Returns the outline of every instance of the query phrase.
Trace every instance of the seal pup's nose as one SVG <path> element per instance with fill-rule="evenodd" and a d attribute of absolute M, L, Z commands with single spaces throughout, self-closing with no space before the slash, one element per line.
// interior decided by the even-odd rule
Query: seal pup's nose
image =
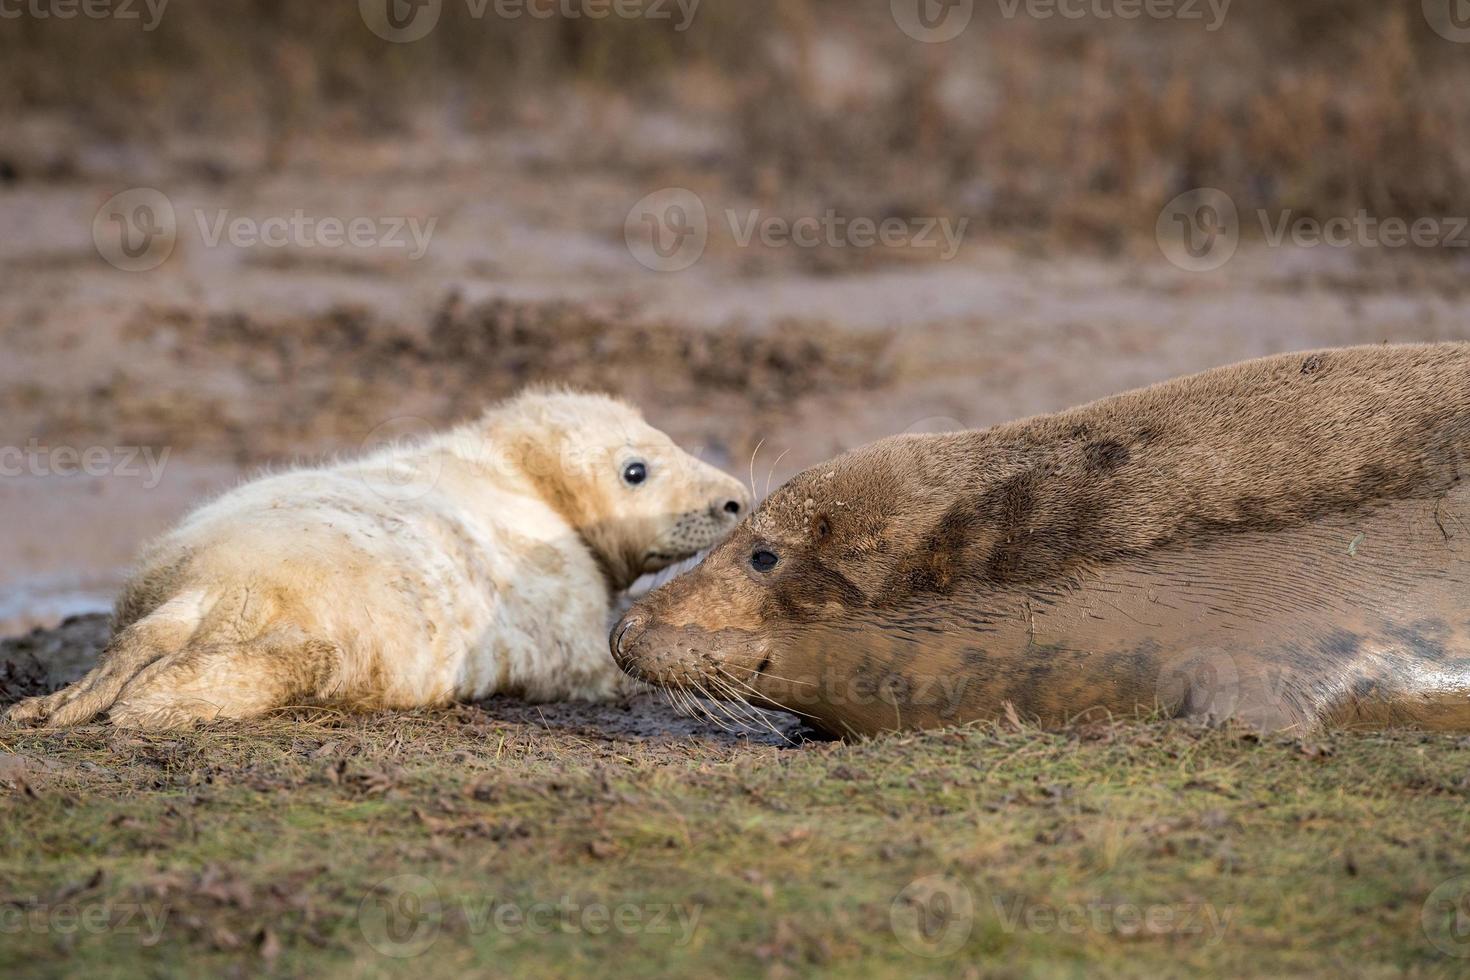
<path fill-rule="evenodd" d="M 748 511 L 748 501 L 725 494 L 717 497 L 711 502 L 709 510 L 711 515 L 718 520 L 738 520 Z"/>

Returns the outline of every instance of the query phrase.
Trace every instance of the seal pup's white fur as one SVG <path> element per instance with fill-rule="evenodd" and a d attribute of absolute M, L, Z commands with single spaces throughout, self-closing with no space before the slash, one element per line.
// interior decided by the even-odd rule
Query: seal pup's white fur
<path fill-rule="evenodd" d="M 243 485 L 201 508 L 148 548 L 117 604 L 114 639 L 96 670 L 63 691 L 15 704 L 8 720 L 57 726 L 81 724 L 104 712 L 118 726 L 164 728 L 219 718 L 245 718 L 294 704 L 403 708 L 510 692 L 534 700 L 605 698 L 624 683 L 608 652 L 606 638 L 612 597 L 639 577 L 715 544 L 748 509 L 751 500 L 739 481 L 687 455 L 629 405 L 604 396 L 535 389 L 491 409 L 479 420 L 418 443 L 396 446 L 358 460 L 272 475 Z"/>

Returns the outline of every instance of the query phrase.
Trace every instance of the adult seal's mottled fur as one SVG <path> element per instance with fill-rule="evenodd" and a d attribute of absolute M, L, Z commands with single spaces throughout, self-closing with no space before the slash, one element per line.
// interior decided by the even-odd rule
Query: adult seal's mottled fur
<path fill-rule="evenodd" d="M 1070 410 L 974 432 L 890 438 L 808 470 L 777 491 L 694 571 L 635 604 L 613 631 L 613 656 L 631 674 L 664 685 L 793 710 L 837 735 L 934 726 L 1011 715 L 1053 726 L 1088 715 L 1134 716 L 1142 712 L 1245 721 L 1269 729 L 1406 726 L 1470 730 L 1470 344 L 1341 349 L 1270 357 L 1179 379 Z"/>

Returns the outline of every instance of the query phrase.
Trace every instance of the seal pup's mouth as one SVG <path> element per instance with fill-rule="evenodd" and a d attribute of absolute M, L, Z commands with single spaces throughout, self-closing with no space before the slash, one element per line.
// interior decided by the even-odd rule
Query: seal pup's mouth
<path fill-rule="evenodd" d="M 665 564 L 667 558 L 656 558 L 652 551 L 644 557 L 644 567 L 654 566 L 653 570 L 644 572 L 624 591 L 615 597 L 609 622 L 610 628 L 640 599 L 691 570 L 701 562 L 711 549 L 705 548 L 686 558 L 674 560 L 672 564 Z"/>
<path fill-rule="evenodd" d="M 709 553 L 713 546 L 702 549 L 684 558 L 677 558 L 666 553 L 651 551 L 645 554 L 643 565 L 645 572 L 626 590 L 629 597 L 636 600 L 688 572 L 700 563 Z"/>

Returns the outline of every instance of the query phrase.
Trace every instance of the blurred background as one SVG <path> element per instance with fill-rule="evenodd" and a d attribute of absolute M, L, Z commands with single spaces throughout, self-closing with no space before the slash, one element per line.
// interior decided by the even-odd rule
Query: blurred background
<path fill-rule="evenodd" d="M 1470 337 L 1470 3 L 1458 0 L 367 0 L 0 0 L 0 535 L 0 634 L 105 606 L 136 548 L 192 505 L 260 468 L 352 451 L 464 418 L 529 381 L 558 380 L 625 394 L 683 443 L 764 490 L 819 460 L 888 433 L 985 426 L 1254 355 L 1315 346 Z"/>

